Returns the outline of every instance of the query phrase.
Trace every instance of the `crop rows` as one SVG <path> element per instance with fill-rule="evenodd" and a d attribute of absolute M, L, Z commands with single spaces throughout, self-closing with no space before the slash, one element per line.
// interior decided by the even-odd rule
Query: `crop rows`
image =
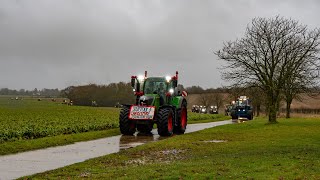
<path fill-rule="evenodd" d="M 0 142 L 9 141 L 13 141 L 19 139 L 30 139 L 63 134 L 67 134 L 108 129 L 118 127 L 118 118 L 119 110 L 112 108 L 99 108 L 87 107 L 69 106 L 61 104 L 61 103 L 45 101 L 37 101 L 33 99 L 27 99 L 19 101 L 11 100 L 0 98 Z"/>

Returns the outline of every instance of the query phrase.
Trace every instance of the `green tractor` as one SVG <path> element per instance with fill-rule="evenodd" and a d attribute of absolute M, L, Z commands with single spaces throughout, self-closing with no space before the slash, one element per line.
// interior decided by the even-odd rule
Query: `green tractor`
<path fill-rule="evenodd" d="M 181 92 L 177 90 L 178 80 L 178 71 L 174 77 L 147 77 L 147 72 L 145 72 L 145 76 L 131 76 L 131 85 L 136 97 L 136 101 L 134 105 L 123 105 L 119 118 L 120 130 L 123 135 L 133 135 L 137 130 L 141 133 L 150 133 L 154 124 L 157 124 L 158 134 L 161 136 L 170 136 L 174 133 L 179 134 L 184 134 L 187 124 L 187 102 L 186 98 L 187 94 L 185 91 Z"/>

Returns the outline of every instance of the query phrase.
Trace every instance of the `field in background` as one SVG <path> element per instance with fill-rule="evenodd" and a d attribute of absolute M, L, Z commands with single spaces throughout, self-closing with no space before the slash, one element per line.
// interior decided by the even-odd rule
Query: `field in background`
<path fill-rule="evenodd" d="M 40 101 L 36 98 L 25 97 L 21 100 L 12 100 L 9 96 L 0 97 L 0 143 L 22 139 L 34 139 L 43 137 L 54 136 L 65 134 L 70 134 L 118 128 L 118 118 L 120 109 L 114 108 L 98 107 L 76 106 L 69 106 L 62 103 L 62 99 L 57 100 L 57 102 L 52 102 L 51 99 L 43 99 Z M 188 115 L 189 123 L 205 122 L 223 120 L 227 117 L 221 115 L 196 114 L 190 112 Z"/>

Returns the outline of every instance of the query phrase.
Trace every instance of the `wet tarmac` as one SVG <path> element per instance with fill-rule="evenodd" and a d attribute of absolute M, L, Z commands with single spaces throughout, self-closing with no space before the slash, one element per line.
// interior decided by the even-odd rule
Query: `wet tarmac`
<path fill-rule="evenodd" d="M 50 148 L 4 156 L 0 156 L 0 180 L 13 179 L 46 171 L 55 169 L 80 162 L 97 157 L 118 152 L 125 149 L 132 148 L 150 142 L 158 141 L 167 137 L 161 137 L 157 134 L 157 130 L 153 129 L 152 134 L 146 135 L 136 134 L 133 136 L 116 136 L 95 140 L 83 142 L 79 142 L 74 144 L 63 146 L 54 147 Z M 196 124 L 191 124 L 187 126 L 186 134 L 187 133 L 193 132 L 213 127 L 227 124 L 238 123 L 238 121 L 230 120 L 217 122 Z"/>

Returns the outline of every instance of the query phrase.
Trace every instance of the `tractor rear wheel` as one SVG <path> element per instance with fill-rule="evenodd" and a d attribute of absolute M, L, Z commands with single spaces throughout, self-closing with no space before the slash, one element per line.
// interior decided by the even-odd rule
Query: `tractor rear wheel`
<path fill-rule="evenodd" d="M 173 112 L 171 108 L 162 108 L 164 109 L 160 109 L 157 115 L 157 122 L 158 134 L 161 136 L 171 136 L 173 133 L 173 126 L 174 122 L 173 121 L 174 117 Z"/>
<path fill-rule="evenodd" d="M 184 134 L 186 129 L 187 123 L 187 105 L 185 101 L 182 104 L 181 109 L 177 110 L 177 118 L 176 118 L 178 122 L 177 123 L 174 129 L 174 132 L 178 134 Z"/>
<path fill-rule="evenodd" d="M 125 135 L 133 135 L 135 132 L 135 122 L 130 120 L 129 119 L 129 108 L 125 106 L 121 109 L 121 110 L 119 118 L 119 124 L 121 133 Z"/>

